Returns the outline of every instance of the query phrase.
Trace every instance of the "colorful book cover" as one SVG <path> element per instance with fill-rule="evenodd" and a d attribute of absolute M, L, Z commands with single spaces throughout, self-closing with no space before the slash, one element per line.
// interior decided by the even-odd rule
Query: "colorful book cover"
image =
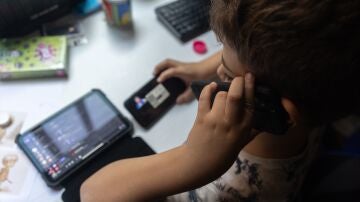
<path fill-rule="evenodd" d="M 67 42 L 66 36 L 52 36 L 50 37 L 36 37 L 20 39 L 4 39 L 0 40 L 0 79 L 4 80 L 43 77 L 67 77 Z"/>

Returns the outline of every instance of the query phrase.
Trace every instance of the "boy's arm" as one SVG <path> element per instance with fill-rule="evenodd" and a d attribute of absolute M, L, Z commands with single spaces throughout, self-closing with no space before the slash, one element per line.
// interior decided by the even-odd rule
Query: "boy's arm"
<path fill-rule="evenodd" d="M 181 78 L 185 80 L 189 79 L 198 80 L 206 80 L 213 79 L 218 76 L 216 72 L 218 68 L 221 63 L 222 50 L 221 50 L 206 58 L 198 62 L 188 63 L 178 61 L 171 59 L 167 59 L 156 66 L 154 70 L 154 75 L 159 75 L 159 82 L 162 82 L 172 77 L 177 77 Z"/>
<path fill-rule="evenodd" d="M 191 167 L 186 162 L 192 162 L 187 160 L 185 148 L 181 146 L 166 152 L 154 155 L 118 161 L 108 165 L 92 176 L 81 186 L 81 197 L 82 201 L 141 201 L 158 198 L 184 191 L 192 188 L 193 181 L 195 179 L 195 173 L 187 168 Z"/>
<path fill-rule="evenodd" d="M 218 92 L 211 108 L 211 94 L 216 90 L 216 83 L 212 83 L 204 88 L 200 96 L 197 118 L 185 144 L 181 146 L 163 153 L 150 156 L 119 161 L 109 165 L 97 172 L 84 183 L 81 188 L 81 197 L 82 201 L 141 201 L 158 198 L 192 189 L 206 184 L 214 180 L 224 173 L 232 165 L 241 149 L 254 138 L 250 133 L 253 109 L 244 107 L 244 100 L 251 106 L 253 103 L 253 85 L 254 81 L 249 73 L 246 78 L 238 77 L 233 80 L 228 93 L 226 92 Z"/>
<path fill-rule="evenodd" d="M 190 101 L 194 99 L 194 96 L 191 90 L 190 85 L 192 81 L 197 80 L 211 80 L 216 78 L 217 67 L 221 64 L 221 59 L 222 51 L 219 51 L 211 56 L 199 62 L 187 63 L 182 62 L 170 59 L 167 59 L 156 66 L 154 70 L 154 75 L 158 76 L 158 82 L 163 82 L 168 79 L 172 77 L 176 77 L 181 79 L 187 84 L 187 89 L 181 94 L 177 97 L 176 102 L 178 104 L 185 103 Z"/>

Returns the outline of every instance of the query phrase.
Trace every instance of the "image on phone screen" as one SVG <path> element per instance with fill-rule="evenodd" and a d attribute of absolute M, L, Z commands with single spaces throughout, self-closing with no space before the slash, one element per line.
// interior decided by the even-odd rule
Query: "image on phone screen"
<path fill-rule="evenodd" d="M 162 83 L 158 83 L 154 77 L 153 79 L 148 82 L 127 99 L 124 104 L 126 109 L 130 112 L 135 119 L 142 127 L 147 129 L 154 125 L 176 102 L 176 98 L 183 92 L 185 91 L 186 87 L 185 83 L 181 79 L 177 78 L 171 78 L 167 80 Z"/>

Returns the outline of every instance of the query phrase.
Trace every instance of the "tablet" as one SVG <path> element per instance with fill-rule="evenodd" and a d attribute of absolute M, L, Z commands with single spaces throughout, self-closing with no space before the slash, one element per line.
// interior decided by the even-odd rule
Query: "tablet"
<path fill-rule="evenodd" d="M 85 165 L 89 160 L 98 155 L 105 149 L 122 137 L 131 133 L 133 128 L 131 123 L 126 119 L 106 97 L 100 90 L 92 90 L 92 91 L 40 123 L 28 131 L 17 136 L 16 142 L 19 146 L 29 158 L 45 180 L 48 186 L 53 187 L 57 187 L 73 173 Z"/>

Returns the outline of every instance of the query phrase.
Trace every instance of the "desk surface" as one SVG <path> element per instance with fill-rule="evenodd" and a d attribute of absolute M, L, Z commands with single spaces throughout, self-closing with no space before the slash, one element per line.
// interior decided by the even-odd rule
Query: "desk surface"
<path fill-rule="evenodd" d="M 152 77 L 152 72 L 155 65 L 166 58 L 172 58 L 183 61 L 197 61 L 207 57 L 219 50 L 222 46 L 217 42 L 213 33 L 209 32 L 197 38 L 206 42 L 208 46 L 208 52 L 202 56 L 197 54 L 192 50 L 192 41 L 183 44 L 170 34 L 157 20 L 154 12 L 154 8 L 169 1 L 157 0 L 139 0 L 133 2 L 133 10 L 134 32 L 113 28 L 107 25 L 103 12 L 96 13 L 84 19 L 80 22 L 89 41 L 86 45 L 75 47 L 70 50 L 69 60 L 70 77 L 66 79 L 54 79 L 0 82 L 0 110 L 26 112 L 27 116 L 22 132 L 45 118 L 62 107 L 94 88 L 100 88 L 118 108 L 121 112 L 133 122 L 135 127 L 134 135 L 142 137 L 155 151 L 160 152 L 170 149 L 182 143 L 186 138 L 195 118 L 197 102 L 173 107 L 154 127 L 147 131 L 143 130 L 123 107 L 123 101 Z M 24 191 L 28 194 L 10 201 L 35 201 L 39 202 L 60 201 L 62 190 L 53 190 L 47 187 L 33 166 L 29 164 L 29 168 L 34 174 L 32 186 Z"/>

